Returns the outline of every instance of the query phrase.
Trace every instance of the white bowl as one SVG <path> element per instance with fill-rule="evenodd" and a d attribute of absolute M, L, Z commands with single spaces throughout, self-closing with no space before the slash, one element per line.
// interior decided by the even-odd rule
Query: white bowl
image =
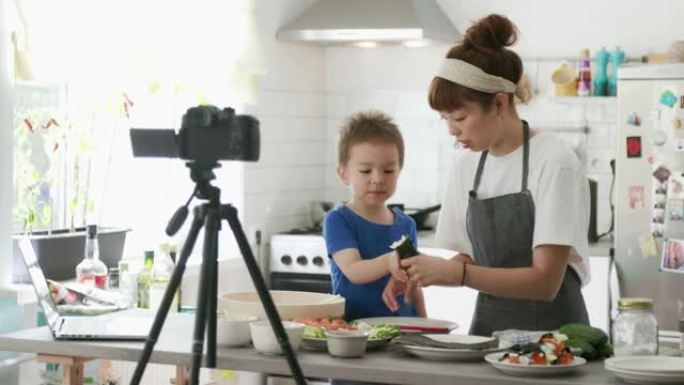
<path fill-rule="evenodd" d="M 365 352 L 369 333 L 350 330 L 338 330 L 336 331 L 326 331 L 328 353 L 333 356 L 340 357 L 361 357 Z"/>
<path fill-rule="evenodd" d="M 259 318 L 251 316 L 233 316 L 227 317 L 222 316 L 217 317 L 216 336 L 216 343 L 220 346 L 227 346 L 231 347 L 248 345 L 251 341 L 250 328 L 250 323 L 255 321 Z"/>
<path fill-rule="evenodd" d="M 283 354 L 281 348 L 273 330 L 268 320 L 251 322 L 250 326 L 251 338 L 255 348 L 260 353 L 268 355 L 276 355 Z M 293 350 L 297 351 L 302 341 L 305 325 L 301 323 L 285 321 L 282 322 Z"/>
<path fill-rule="evenodd" d="M 344 313 L 345 301 L 344 297 L 327 294 L 309 292 L 293 291 L 270 291 L 271 296 L 281 318 L 282 319 L 293 319 L 301 317 L 311 317 L 315 318 L 328 317 L 342 317 Z M 263 320 L 267 318 L 263 306 L 257 293 L 253 291 L 251 292 L 238 292 L 219 295 L 219 308 L 232 315 L 245 315 L 256 316 Z"/>

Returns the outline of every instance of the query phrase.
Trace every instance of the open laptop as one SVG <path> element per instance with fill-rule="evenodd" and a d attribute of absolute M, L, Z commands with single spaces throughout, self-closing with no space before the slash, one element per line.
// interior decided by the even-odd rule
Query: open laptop
<path fill-rule="evenodd" d="M 110 340 L 145 340 L 148 336 L 153 319 L 149 317 L 99 316 L 60 316 L 53 300 L 45 278 L 36 256 L 33 246 L 29 238 L 24 237 L 19 240 L 19 247 L 37 296 L 39 304 L 44 312 L 49 327 L 55 339 Z"/>

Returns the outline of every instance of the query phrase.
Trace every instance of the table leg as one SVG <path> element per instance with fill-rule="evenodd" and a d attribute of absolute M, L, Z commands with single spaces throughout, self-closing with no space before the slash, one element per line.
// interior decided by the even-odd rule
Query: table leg
<path fill-rule="evenodd" d="M 189 383 L 189 372 L 187 367 L 185 366 L 180 365 L 176 366 L 176 375 L 175 379 L 174 379 L 170 382 L 175 385 L 188 385 Z"/>
<path fill-rule="evenodd" d="M 41 354 L 37 354 L 37 362 L 48 363 L 52 363 L 61 364 L 63 367 L 63 385 L 84 385 L 83 367 L 83 363 L 91 360 L 91 358 L 65 356 Z"/>

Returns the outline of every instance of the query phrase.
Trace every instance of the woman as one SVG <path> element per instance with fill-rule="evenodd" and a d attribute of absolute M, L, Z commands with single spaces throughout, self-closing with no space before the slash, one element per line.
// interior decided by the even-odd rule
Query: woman
<path fill-rule="evenodd" d="M 514 95 L 526 100 L 524 89 L 516 86 L 522 75 L 522 62 L 517 54 L 506 48 L 517 40 L 515 26 L 504 16 L 490 14 L 469 28 L 463 41 L 451 49 L 430 86 L 428 103 L 446 120 L 449 131 L 465 150 L 456 154 L 437 226 L 436 239 L 440 246 L 460 252 L 450 260 L 421 254 L 401 262 L 410 277 L 406 284 L 391 279 L 382 297 L 390 309 L 396 309 L 396 294 L 416 286 L 442 285 L 467 286 L 480 291 L 470 332 L 476 335 L 491 335 L 493 331 L 506 329 L 551 330 L 570 322 L 589 324 L 586 309 L 580 288 L 589 281 L 587 230 L 589 221 L 589 189 L 581 165 L 571 148 L 555 137 L 530 130 L 527 123 L 519 117 L 514 104 Z"/>

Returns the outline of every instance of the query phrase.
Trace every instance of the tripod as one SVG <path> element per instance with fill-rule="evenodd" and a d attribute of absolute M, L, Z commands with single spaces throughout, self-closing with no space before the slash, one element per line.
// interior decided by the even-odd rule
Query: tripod
<path fill-rule="evenodd" d="M 220 204 L 220 189 L 209 184 L 215 177 L 213 169 L 221 166 L 216 162 L 189 162 L 185 165 L 191 169 L 191 179 L 195 182 L 196 186 L 188 202 L 177 211 L 167 225 L 166 232 L 170 236 L 176 233 L 187 217 L 189 204 L 193 197 L 209 201 L 194 208 L 192 224 L 177 263 L 157 312 L 143 351 L 130 383 L 132 385 L 138 385 L 157 341 L 177 289 L 200 230 L 204 226 L 203 258 L 201 268 L 193 337 L 190 385 L 198 385 L 204 343 L 205 327 L 207 327 L 207 367 L 216 368 L 216 321 L 218 278 L 218 234 L 221 228 L 221 219 L 226 219 L 229 224 L 271 325 L 297 385 L 306 385 L 303 374 L 280 318 L 260 271 L 238 218 L 237 211 L 231 204 Z"/>

